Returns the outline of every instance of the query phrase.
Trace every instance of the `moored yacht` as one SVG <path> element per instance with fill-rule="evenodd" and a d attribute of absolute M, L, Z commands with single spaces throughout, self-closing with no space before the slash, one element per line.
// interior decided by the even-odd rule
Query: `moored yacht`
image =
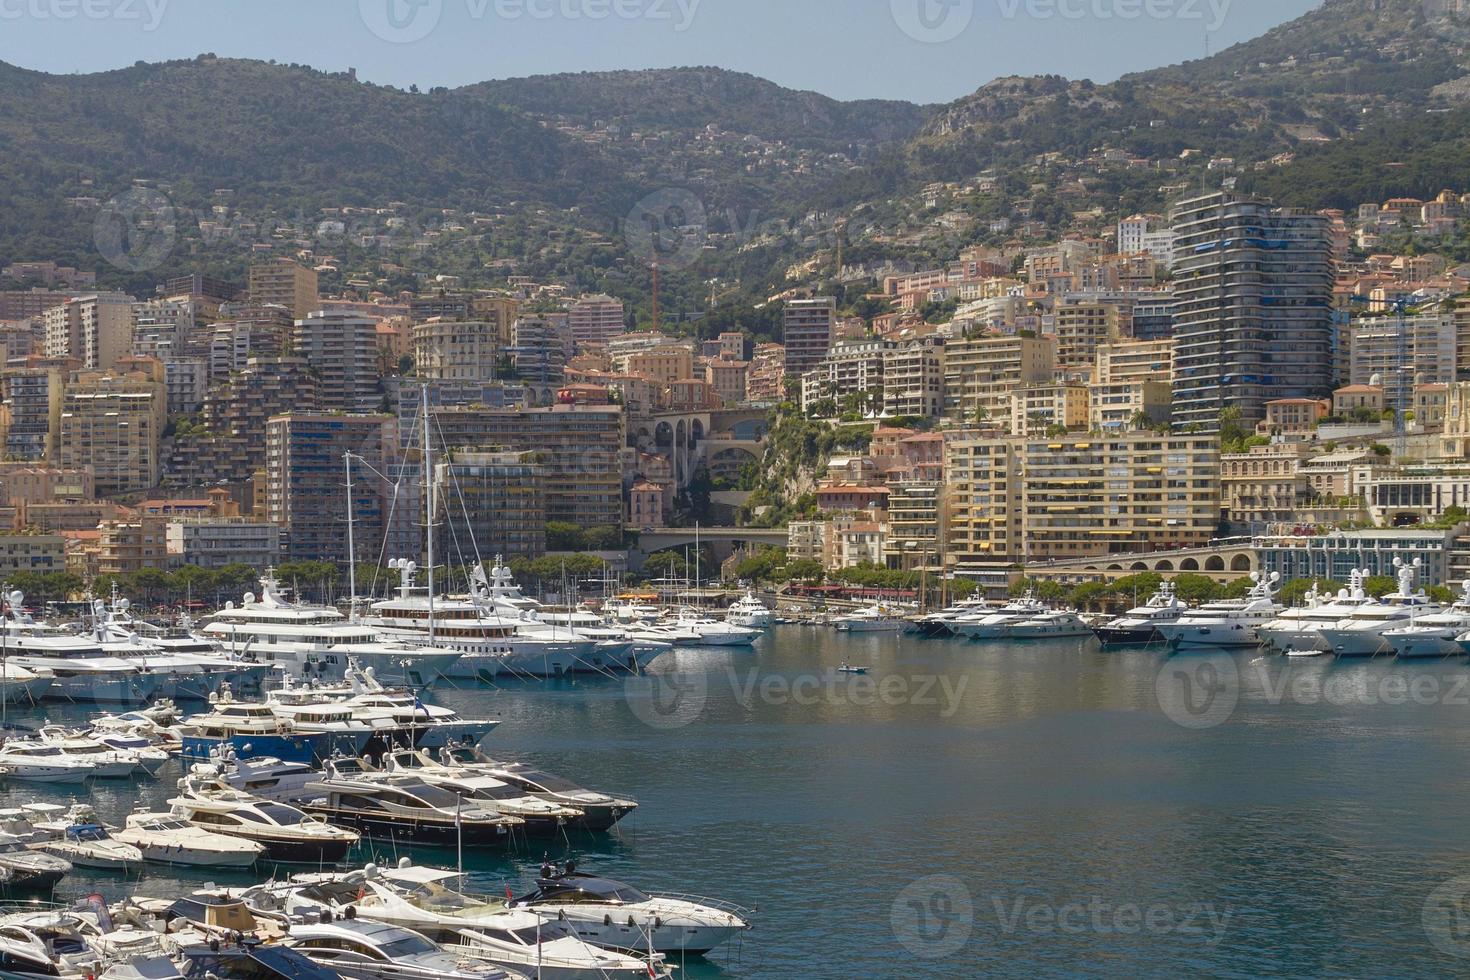
<path fill-rule="evenodd" d="M 1376 601 L 1364 604 L 1336 624 L 1322 628 L 1321 637 L 1328 650 L 1341 657 L 1370 657 L 1392 651 L 1392 646 L 1383 634 L 1391 630 L 1415 625 L 1419 619 L 1438 613 L 1442 607 L 1431 601 L 1422 589 L 1416 590 L 1417 579 L 1422 566 L 1422 558 L 1409 563 L 1398 557 L 1393 564 L 1397 572 L 1398 590 Z"/>
<path fill-rule="evenodd" d="M 1470 579 L 1466 579 L 1460 599 L 1448 608 L 1418 619 L 1412 625 L 1389 630 L 1382 635 L 1398 657 L 1407 659 L 1455 656 L 1465 651 L 1458 639 L 1470 631 Z"/>
<path fill-rule="evenodd" d="M 1005 628 L 1013 623 L 1032 618 L 1046 612 L 1048 608 L 1030 591 L 1025 595 L 997 609 L 988 611 L 982 610 L 974 613 L 956 617 L 950 621 L 950 629 L 955 635 L 975 640 L 992 640 L 1001 637 Z"/>
<path fill-rule="evenodd" d="M 686 607 L 680 611 L 678 618 L 671 624 L 678 630 L 698 636 L 693 645 L 702 646 L 752 646 L 762 635 L 760 630 L 745 627 L 711 618 L 692 608 Z"/>
<path fill-rule="evenodd" d="M 748 910 L 706 898 L 667 897 L 649 894 L 629 884 L 576 871 L 570 863 L 567 869 L 539 879 L 535 890 L 508 903 L 510 908 L 531 910 L 570 924 L 584 940 L 604 948 L 638 952 L 651 949 L 658 952 L 703 955 L 751 928 Z"/>
<path fill-rule="evenodd" d="M 510 974 L 493 964 L 456 956 L 420 934 L 405 928 L 353 917 L 343 917 L 335 920 L 293 924 L 286 945 L 319 965 L 336 972 L 345 980 L 510 980 Z"/>
<path fill-rule="evenodd" d="M 1315 582 L 1301 606 L 1282 610 L 1278 617 L 1260 628 L 1259 632 L 1264 643 L 1280 651 L 1317 649 L 1325 652 L 1328 648 L 1321 635 L 1323 629 L 1335 625 L 1372 601 L 1365 591 L 1364 584 L 1369 572 L 1355 569 L 1351 572 L 1348 587 L 1338 592 L 1336 596 L 1321 595 Z"/>
<path fill-rule="evenodd" d="M 90 805 L 80 803 L 68 808 L 55 804 L 33 803 L 24 807 L 32 827 L 48 836 L 43 842 L 32 846 L 65 860 L 75 866 L 103 870 L 124 871 L 137 866 L 143 859 L 142 852 L 134 846 L 112 839 L 109 828 L 101 822 Z"/>
<path fill-rule="evenodd" d="M 216 789 L 202 792 L 189 792 L 169 801 L 173 814 L 196 826 L 211 832 L 255 842 L 264 849 L 264 857 L 272 861 L 285 863 L 334 864 L 342 860 L 359 839 L 358 833 L 311 817 L 296 807 L 283 802 L 263 800 L 246 793 L 232 790 Z"/>
<path fill-rule="evenodd" d="M 306 787 L 306 795 L 296 802 L 308 812 L 321 815 L 330 823 L 355 829 L 371 841 L 430 846 L 508 847 L 511 842 L 512 831 L 522 826 L 523 820 L 469 801 L 410 774 L 371 772 L 343 772 L 336 760 L 328 760 L 324 774 Z"/>
<path fill-rule="evenodd" d="M 384 761 L 385 772 L 408 773 L 428 784 L 450 791 L 465 801 L 506 815 L 520 818 L 523 822 L 522 831 L 529 836 L 548 837 L 560 834 L 583 818 L 583 811 L 532 796 L 510 783 L 468 766 L 430 761 L 428 754 L 407 750 L 391 754 Z"/>
<path fill-rule="evenodd" d="M 243 868 L 252 866 L 265 850 L 261 845 L 252 841 L 210 832 L 195 826 L 174 813 L 134 813 L 127 817 L 125 827 L 113 835 L 115 839 L 137 847 L 147 861 L 166 864 L 216 868 Z"/>
<path fill-rule="evenodd" d="M 471 767 L 517 787 L 527 795 L 560 805 L 582 811 L 581 827 L 593 831 L 607 831 L 626 815 L 638 808 L 638 802 L 588 789 L 562 776 L 546 772 L 521 763 L 493 760 L 474 748 L 442 749 L 433 756 L 421 753 L 426 760 Z"/>
<path fill-rule="evenodd" d="M 733 625 L 751 629 L 763 630 L 773 626 L 775 618 L 773 613 L 755 596 L 753 591 L 747 591 L 745 595 L 732 604 L 727 611 L 726 621 Z"/>
<path fill-rule="evenodd" d="M 1005 639 L 1023 640 L 1080 637 L 1089 637 L 1093 635 L 1092 629 L 1074 610 L 1051 610 L 1002 626 L 1001 637 Z"/>
<path fill-rule="evenodd" d="M 913 621 L 920 635 L 931 638 L 935 638 L 954 635 L 954 622 L 965 618 L 981 616 L 992 611 L 988 603 L 981 598 L 970 598 L 955 603 L 943 609 L 918 617 Z"/>
<path fill-rule="evenodd" d="M 1159 624 L 1176 621 L 1188 608 L 1179 599 L 1173 582 L 1163 582 L 1156 593 L 1143 605 L 1130 610 L 1122 616 L 1096 627 L 1093 631 L 1104 646 L 1133 645 L 1148 644 L 1160 639 Z"/>
<path fill-rule="evenodd" d="M 880 604 L 875 604 L 834 618 L 832 624 L 837 630 L 849 632 L 889 632 L 896 633 L 905 631 L 909 624 L 897 613 Z"/>
<path fill-rule="evenodd" d="M 272 569 L 261 578 L 262 594 L 246 593 L 239 608 L 231 601 L 201 631 L 234 655 L 278 664 L 300 677 L 341 679 L 350 658 L 375 668 L 380 676 L 416 686 L 428 686 L 461 657 L 460 651 L 417 643 L 400 642 L 382 636 L 382 631 L 370 624 L 349 622 L 338 610 L 290 603 L 282 595 Z"/>
<path fill-rule="evenodd" d="M 1174 621 L 1157 625 L 1161 636 L 1175 649 L 1234 649 L 1257 647 L 1261 642 L 1259 628 L 1279 616 L 1283 608 L 1274 601 L 1275 586 L 1280 582 L 1280 574 L 1256 572 L 1251 575 L 1254 586 L 1245 598 L 1207 603 L 1196 609 L 1187 611 Z"/>

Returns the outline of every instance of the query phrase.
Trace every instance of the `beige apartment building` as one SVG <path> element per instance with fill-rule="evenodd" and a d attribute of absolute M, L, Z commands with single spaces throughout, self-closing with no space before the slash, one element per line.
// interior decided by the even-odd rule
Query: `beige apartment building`
<path fill-rule="evenodd" d="M 292 336 L 293 354 L 305 360 L 314 378 L 317 406 L 319 411 L 366 412 L 375 409 L 379 401 L 377 363 L 377 320 L 350 313 L 332 312 L 317 312 L 295 321 Z"/>
<path fill-rule="evenodd" d="M 1097 347 L 1094 380 L 1103 384 L 1139 381 L 1159 381 L 1172 383 L 1173 341 L 1164 340 L 1136 340 L 1102 344 Z"/>
<path fill-rule="evenodd" d="M 1085 430 L 1088 426 L 1089 414 L 1089 390 L 1086 386 L 1055 383 L 1038 385 L 1027 385 L 1013 391 L 1011 397 L 1010 430 L 1015 435 L 1045 435 L 1056 426 L 1069 431 Z"/>
<path fill-rule="evenodd" d="M 132 297 L 118 293 L 101 293 L 74 298 L 43 313 L 44 353 L 49 358 L 74 358 L 84 368 L 95 370 L 112 370 L 122 358 L 131 357 L 133 346 L 133 314 L 135 301 Z"/>
<path fill-rule="evenodd" d="M 892 417 L 936 417 L 943 411 L 944 379 L 942 348 L 931 343 L 922 341 L 898 346 L 883 352 L 883 413 Z"/>
<path fill-rule="evenodd" d="M 151 489 L 158 484 L 161 473 L 160 442 L 166 421 L 166 389 L 160 361 L 128 358 L 120 362 L 120 372 L 76 372 L 64 389 L 59 422 L 58 463 L 64 469 L 93 468 L 96 492 L 103 496 Z"/>
<path fill-rule="evenodd" d="M 944 413 L 951 419 L 970 424 L 989 421 L 1001 424 L 1012 417 L 1011 398 L 1013 391 L 1025 385 L 1049 383 L 1052 379 L 1057 345 L 1053 339 L 998 335 L 951 341 L 943 347 Z"/>
<path fill-rule="evenodd" d="M 411 332 L 414 369 L 417 376 L 425 380 L 483 382 L 496 379 L 497 363 L 502 348 L 499 324 L 487 321 L 459 321 L 437 317 L 413 325 Z"/>
<path fill-rule="evenodd" d="M 1088 426 L 1091 430 L 1106 433 L 1125 431 L 1136 428 L 1135 419 L 1143 417 L 1150 423 L 1166 423 L 1169 418 L 1172 393 L 1172 385 L 1168 380 L 1095 383 L 1088 388 L 1089 408 Z"/>
<path fill-rule="evenodd" d="M 705 379 L 716 391 L 725 405 L 737 405 L 745 400 L 749 364 L 740 360 L 726 360 L 721 358 L 708 361 L 705 367 Z"/>
<path fill-rule="evenodd" d="M 942 517 L 944 489 L 941 484 L 929 482 L 915 483 L 895 483 L 889 485 L 887 531 L 884 541 L 884 563 L 890 568 L 906 570 L 937 566 L 940 560 L 944 530 Z"/>
<path fill-rule="evenodd" d="M 248 287 L 250 301 L 257 305 L 274 305 L 288 309 L 293 319 L 303 319 L 319 309 L 318 275 L 316 271 L 288 258 L 281 258 L 274 261 L 253 266 L 249 270 Z"/>
<path fill-rule="evenodd" d="M 1117 303 L 1097 300 L 1065 299 L 1058 302 L 1054 310 L 1054 331 L 1057 338 L 1057 363 L 1063 369 L 1093 371 L 1096 362 L 1098 348 L 1102 345 L 1118 341 L 1131 331 L 1131 314 L 1129 309 Z"/>
<path fill-rule="evenodd" d="M 1251 448 L 1247 453 L 1221 455 L 1221 480 L 1222 506 L 1226 520 L 1236 525 L 1258 525 L 1296 521 L 1299 510 L 1312 506 L 1316 498 L 1311 482 L 1301 467 L 1310 454 L 1306 445 L 1298 443 L 1279 443 Z"/>
<path fill-rule="evenodd" d="M 51 534 L 23 534 L 0 534 L 0 578 L 8 578 L 19 573 L 43 573 L 64 571 L 66 566 L 65 541 L 62 536 Z"/>
<path fill-rule="evenodd" d="M 1164 436 L 1143 432 L 1099 437 L 1043 439 L 956 439 L 949 447 L 946 558 L 949 567 L 1101 556 L 1166 548 L 1203 546 L 1217 533 L 1220 517 L 1220 462 L 1217 441 L 1207 436 Z"/>
<path fill-rule="evenodd" d="M 694 378 L 693 351 L 685 346 L 665 345 L 648 350 L 632 353 L 614 360 L 614 365 L 620 373 L 643 376 L 658 384 L 665 385 Z"/>

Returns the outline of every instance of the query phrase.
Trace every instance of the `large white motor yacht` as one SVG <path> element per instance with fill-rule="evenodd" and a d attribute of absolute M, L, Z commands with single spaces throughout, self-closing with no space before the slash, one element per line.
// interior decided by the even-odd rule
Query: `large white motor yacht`
<path fill-rule="evenodd" d="M 1163 582 L 1156 593 L 1143 605 L 1130 610 L 1122 616 L 1096 627 L 1094 631 L 1100 642 L 1105 646 L 1148 644 L 1160 638 L 1158 624 L 1176 621 L 1188 608 L 1179 599 L 1173 582 Z"/>
<path fill-rule="evenodd" d="M 1470 578 L 1463 583 L 1461 598 L 1450 607 L 1416 620 L 1413 625 L 1389 630 L 1382 635 L 1398 657 L 1407 659 L 1455 656 L 1464 651 L 1458 639 L 1470 631 Z"/>
<path fill-rule="evenodd" d="M 1280 651 L 1328 650 L 1320 631 L 1339 622 L 1373 601 L 1363 587 L 1369 572 L 1355 569 L 1351 572 L 1347 588 L 1339 591 L 1336 596 L 1321 594 L 1315 582 L 1299 607 L 1284 609 L 1277 618 L 1258 629 L 1264 643 Z"/>
<path fill-rule="evenodd" d="M 1188 611 L 1172 622 L 1158 624 L 1159 633 L 1175 649 L 1234 649 L 1257 647 L 1261 641 L 1259 628 L 1279 616 L 1283 608 L 1273 599 L 1281 574 L 1255 572 L 1251 577 L 1255 585 L 1245 598 L 1207 603 L 1196 609 Z"/>
<path fill-rule="evenodd" d="M 1420 619 L 1439 613 L 1443 607 L 1429 599 L 1422 589 L 1415 590 L 1423 559 L 1406 562 L 1396 557 L 1394 564 L 1398 585 L 1397 591 L 1377 601 L 1364 604 L 1336 624 L 1322 628 L 1321 637 L 1327 649 L 1341 657 L 1370 657 L 1389 652 L 1394 649 L 1384 635 L 1388 631 L 1415 625 Z"/>
<path fill-rule="evenodd" d="M 956 635 L 974 640 L 993 640 L 1003 636 L 1005 628 L 1014 623 L 1041 615 L 1047 611 L 1047 607 L 1030 591 L 1023 596 L 995 610 L 983 610 L 953 618 L 950 622 L 950 631 Z"/>
<path fill-rule="evenodd" d="M 753 629 L 763 630 L 773 626 L 775 619 L 774 613 L 755 596 L 753 591 L 747 591 L 747 593 L 731 605 L 727 612 L 726 621 L 733 625 Z"/>
<path fill-rule="evenodd" d="M 224 646 L 231 654 L 280 664 L 299 677 L 341 679 L 351 658 L 375 668 L 380 676 L 416 686 L 426 686 L 437 679 L 461 657 L 461 651 L 419 643 L 397 642 L 382 636 L 382 630 L 370 624 L 349 622 L 339 610 L 291 603 L 283 597 L 272 569 L 261 578 L 262 595 L 246 594 L 241 607 L 229 602 L 201 631 Z"/>
<path fill-rule="evenodd" d="M 880 604 L 875 604 L 832 619 L 833 626 L 840 631 L 853 632 L 887 632 L 896 633 L 905 631 L 910 624 L 900 615 Z"/>

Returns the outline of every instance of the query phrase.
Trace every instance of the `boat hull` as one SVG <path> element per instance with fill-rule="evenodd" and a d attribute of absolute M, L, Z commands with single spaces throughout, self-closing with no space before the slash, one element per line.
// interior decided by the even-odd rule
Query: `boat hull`
<path fill-rule="evenodd" d="M 1403 659 L 1417 659 L 1440 658 L 1459 655 L 1464 651 L 1453 635 L 1427 633 L 1415 634 L 1388 638 L 1396 656 Z"/>
<path fill-rule="evenodd" d="M 1105 646 L 1147 645 L 1163 639 L 1156 626 L 1150 625 L 1145 627 L 1120 627 L 1100 626 L 1093 631 L 1100 643 Z"/>
<path fill-rule="evenodd" d="M 349 839 L 323 840 L 287 840 L 253 837 L 249 838 L 266 849 L 261 858 L 274 863 L 311 865 L 338 864 L 344 860 L 355 842 Z"/>
<path fill-rule="evenodd" d="M 1192 625 L 1161 627 L 1160 631 L 1174 649 L 1250 649 L 1260 646 L 1260 638 L 1255 628 L 1237 624 L 1233 625 Z"/>
<path fill-rule="evenodd" d="M 1392 647 L 1382 633 L 1351 630 L 1324 630 L 1321 634 L 1322 643 L 1332 652 L 1339 657 L 1374 657 L 1393 652 Z"/>
<path fill-rule="evenodd" d="M 512 837 L 509 828 L 501 824 L 463 823 L 457 827 L 452 821 L 440 822 L 407 819 L 400 814 L 371 814 L 308 802 L 300 804 L 306 811 L 322 816 L 331 824 L 355 829 L 368 841 L 450 848 L 459 846 L 505 848 L 512 845 Z"/>

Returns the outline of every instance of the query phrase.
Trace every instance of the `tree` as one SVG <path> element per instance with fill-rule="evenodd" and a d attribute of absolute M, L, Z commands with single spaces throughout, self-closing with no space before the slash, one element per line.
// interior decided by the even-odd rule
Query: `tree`
<path fill-rule="evenodd" d="M 1345 587 L 1343 584 L 1330 580 L 1294 579 L 1284 585 L 1277 596 L 1277 602 L 1287 606 L 1298 606 L 1303 604 L 1308 593 L 1315 587 L 1322 596 L 1332 596 Z"/>
<path fill-rule="evenodd" d="M 688 565 L 678 553 L 673 551 L 662 551 L 648 557 L 644 564 L 643 573 L 646 579 L 670 578 L 677 579 L 686 577 L 689 571 Z"/>
<path fill-rule="evenodd" d="M 780 573 L 784 575 L 787 581 L 800 581 L 810 583 L 819 583 L 825 579 L 825 570 L 821 562 L 815 559 L 799 559 L 792 561 L 788 561 Z"/>
<path fill-rule="evenodd" d="M 1222 589 L 1214 580 L 1202 575 L 1185 573 L 1173 579 L 1179 599 L 1189 605 L 1197 605 L 1217 600 L 1220 596 Z"/>
<path fill-rule="evenodd" d="M 587 535 L 580 526 L 565 522 L 552 521 L 546 524 L 547 550 L 553 552 L 578 552 L 586 550 L 587 544 Z"/>
<path fill-rule="evenodd" d="M 1219 417 L 1219 430 L 1222 453 L 1239 453 L 1245 451 L 1245 441 L 1251 433 L 1246 428 L 1243 423 L 1243 414 L 1239 406 L 1229 406 L 1221 410 Z"/>
<path fill-rule="evenodd" d="M 1373 598 L 1381 598 L 1397 591 L 1398 585 L 1397 577 L 1386 575 L 1368 577 L 1364 583 L 1364 591 Z"/>

